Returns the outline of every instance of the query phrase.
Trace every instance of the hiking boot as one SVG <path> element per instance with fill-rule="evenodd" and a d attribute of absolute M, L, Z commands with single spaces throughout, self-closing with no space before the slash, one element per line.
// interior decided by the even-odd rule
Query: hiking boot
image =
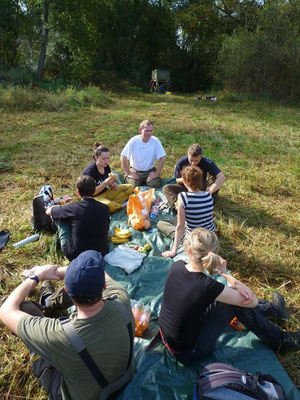
<path fill-rule="evenodd" d="M 282 330 L 281 335 L 280 343 L 278 347 L 277 352 L 281 355 L 287 354 L 288 352 L 292 352 L 299 351 L 300 349 L 300 331 L 292 332 L 287 332 L 283 331 Z"/>
<path fill-rule="evenodd" d="M 55 287 L 53 283 L 49 280 L 44 280 L 40 288 L 40 292 L 39 303 L 44 306 L 45 306 L 45 302 L 46 298 L 55 292 Z"/>
<path fill-rule="evenodd" d="M 274 292 L 272 295 L 272 300 L 271 304 L 276 308 L 276 311 L 274 317 L 283 320 L 288 320 L 289 318 L 289 316 L 286 309 L 285 301 L 282 295 L 278 292 Z"/>
<path fill-rule="evenodd" d="M 262 315 L 267 318 L 275 319 L 278 324 L 282 320 L 288 320 L 289 316 L 286 310 L 285 303 L 285 301 L 282 295 L 278 292 L 274 292 L 272 296 L 272 302 L 267 301 L 263 300 L 259 300 L 257 308 Z"/>

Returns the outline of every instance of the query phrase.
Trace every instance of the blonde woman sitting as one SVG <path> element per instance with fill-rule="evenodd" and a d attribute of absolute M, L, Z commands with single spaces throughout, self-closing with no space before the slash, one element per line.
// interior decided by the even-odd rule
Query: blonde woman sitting
<path fill-rule="evenodd" d="M 129 196 L 132 192 L 133 188 L 131 184 L 122 184 L 118 185 L 116 182 L 116 175 L 111 174 L 111 169 L 109 165 L 110 152 L 108 148 L 96 142 L 94 146 L 94 155 L 93 153 L 94 162 L 88 165 L 83 172 L 84 175 L 88 175 L 95 179 L 96 185 L 94 196 L 98 196 L 95 199 L 105 204 L 109 207 L 111 214 L 124 208 L 123 203 L 128 200 Z"/>
<path fill-rule="evenodd" d="M 188 362 L 203 359 L 213 348 L 217 339 L 235 316 L 266 345 L 282 354 L 287 352 L 300 350 L 300 331 L 294 332 L 286 332 L 266 318 L 273 317 L 284 320 L 287 316 L 283 297 L 277 292 L 273 293 L 273 302 L 259 301 L 251 289 L 227 273 L 227 262 L 218 255 L 219 242 L 215 233 L 203 228 L 196 228 L 191 234 L 189 240 L 185 242 L 185 249 L 189 257 L 188 264 L 181 260 L 173 263 L 170 269 L 166 280 L 159 319 L 160 334 L 163 342 L 169 351 L 181 362 Z M 204 273 L 205 269 L 209 273 L 219 273 L 231 286 L 229 287 L 213 279 Z"/>

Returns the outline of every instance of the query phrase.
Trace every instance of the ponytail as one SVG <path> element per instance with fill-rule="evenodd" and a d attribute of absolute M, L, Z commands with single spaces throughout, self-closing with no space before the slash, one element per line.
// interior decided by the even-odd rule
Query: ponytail
<path fill-rule="evenodd" d="M 189 238 L 189 240 L 184 241 L 184 246 L 187 253 L 188 248 L 190 251 L 189 257 L 196 263 L 200 264 L 207 270 L 210 275 L 216 272 L 216 269 L 220 262 L 220 256 L 218 255 L 219 249 L 219 241 L 216 234 L 208 229 L 199 227 L 199 228 L 194 229 Z"/>
<path fill-rule="evenodd" d="M 94 144 L 93 159 L 94 157 L 94 161 L 96 157 L 100 157 L 101 153 L 104 152 L 109 152 L 109 151 L 108 147 L 105 146 L 98 142 L 95 142 Z"/>

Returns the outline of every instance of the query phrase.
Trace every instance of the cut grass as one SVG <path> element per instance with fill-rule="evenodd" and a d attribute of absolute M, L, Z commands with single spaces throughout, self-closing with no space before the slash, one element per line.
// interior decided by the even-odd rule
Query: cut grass
<path fill-rule="evenodd" d="M 30 217 L 31 199 L 45 182 L 52 183 L 55 195 L 71 194 L 75 199 L 75 181 L 92 158 L 93 143 L 98 140 L 111 148 L 111 166 L 113 170 L 121 171 L 119 155 L 126 142 L 136 133 L 140 120 L 152 119 L 155 127 L 154 134 L 160 138 L 167 152 L 167 160 L 162 177 L 171 177 L 176 160 L 185 153 L 191 143 L 200 143 L 204 149 L 204 154 L 212 158 L 224 172 L 228 178 L 220 192 L 215 211 L 216 221 L 222 246 L 222 255 L 226 258 L 233 274 L 254 288 L 257 295 L 269 299 L 273 291 L 278 289 L 285 296 L 292 319 L 284 327 L 289 330 L 299 329 L 299 272 L 300 268 L 299 257 L 300 240 L 299 235 L 299 137 L 300 115 L 299 109 L 245 101 L 236 96 L 223 98 L 217 103 L 195 101 L 196 96 L 164 96 L 137 93 L 130 95 L 109 95 L 110 101 L 98 105 L 81 101 L 79 109 L 70 105 L 65 109 L 49 112 L 37 105 L 35 110 L 10 112 L 1 101 L 0 108 L 0 162 L 10 164 L 10 169 L 0 170 L 0 227 L 10 229 L 12 239 L 0 255 L 0 295 L 10 293 L 19 282 L 19 275 L 23 268 L 44 263 L 65 263 L 61 252 L 57 250 L 54 235 L 43 233 L 39 241 L 17 249 L 11 244 L 31 234 Z M 45 393 L 38 387 L 29 370 L 27 351 L 20 341 L 1 326 L 0 331 L 1 342 L 0 355 L 4 366 L 0 373 L 0 397 L 12 399 L 16 396 L 21 398 L 46 399 Z M 282 363 L 296 385 L 300 388 L 299 353 L 281 357 Z"/>

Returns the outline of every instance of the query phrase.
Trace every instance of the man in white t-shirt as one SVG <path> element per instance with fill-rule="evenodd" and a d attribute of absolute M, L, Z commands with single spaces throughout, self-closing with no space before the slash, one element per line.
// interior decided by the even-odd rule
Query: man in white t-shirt
<path fill-rule="evenodd" d="M 166 154 L 164 149 L 159 139 L 152 135 L 153 131 L 153 123 L 149 120 L 145 120 L 140 123 L 139 131 L 140 135 L 137 135 L 130 139 L 124 148 L 121 154 L 121 163 L 126 174 L 125 181 L 135 186 L 133 187 L 144 185 L 154 188 L 157 188 L 161 186 L 160 174 L 165 162 Z M 155 166 L 156 160 L 158 163 L 156 167 Z"/>

